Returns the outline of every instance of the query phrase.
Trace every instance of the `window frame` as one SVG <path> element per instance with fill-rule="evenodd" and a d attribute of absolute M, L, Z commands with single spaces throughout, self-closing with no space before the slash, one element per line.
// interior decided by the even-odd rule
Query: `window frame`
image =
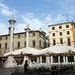
<path fill-rule="evenodd" d="M 59 29 L 62 29 L 62 26 L 59 26 Z"/>
<path fill-rule="evenodd" d="M 69 28 L 69 25 L 66 25 L 66 28 Z"/>
<path fill-rule="evenodd" d="M 52 30 L 55 30 L 55 27 L 52 27 Z"/>

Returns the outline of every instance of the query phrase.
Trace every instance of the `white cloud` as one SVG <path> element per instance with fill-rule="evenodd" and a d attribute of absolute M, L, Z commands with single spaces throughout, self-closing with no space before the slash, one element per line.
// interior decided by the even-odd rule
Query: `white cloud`
<path fill-rule="evenodd" d="M 18 32 L 23 31 L 24 31 L 24 28 L 27 27 L 25 26 L 29 24 L 30 28 L 33 29 L 40 29 L 40 28 L 45 31 L 48 32 L 48 25 L 53 23 L 53 21 L 50 14 L 49 14 L 44 17 L 42 18 L 44 19 L 40 19 L 37 15 L 36 17 L 36 14 L 32 12 L 30 12 L 26 13 L 24 16 L 23 14 L 21 18 L 22 22 L 17 25 L 16 28 L 17 29 L 20 31 Z M 41 14 L 41 16 L 42 16 L 42 15 Z"/>
<path fill-rule="evenodd" d="M 40 28 L 46 32 L 47 34 L 48 32 L 48 25 L 54 24 L 55 23 L 59 23 L 65 21 L 66 21 L 66 16 L 64 16 L 60 14 L 59 13 L 56 17 L 52 17 L 52 15 L 50 14 L 46 14 L 46 15 L 42 17 L 42 19 L 37 16 L 36 15 L 36 14 L 32 12 L 30 12 L 26 13 L 26 14 L 21 16 L 20 21 L 21 19 L 21 22 L 17 21 L 17 23 L 15 25 L 15 32 L 20 32 L 24 31 L 25 27 L 29 24 L 31 29 L 40 29 Z M 5 24 L 1 23 L 0 26 L 1 31 L 0 29 L 0 31 L 3 33 L 8 32 L 8 28 Z M 40 16 L 42 16 L 41 14 Z M 1 26 L 2 26 L 2 27 L 1 28 Z"/>
<path fill-rule="evenodd" d="M 52 14 L 47 14 L 47 13 L 44 13 L 44 15 L 42 15 L 42 13 L 38 15 L 36 15 L 36 13 L 33 12 L 27 12 L 27 13 L 25 12 L 25 14 L 24 15 L 21 15 L 22 13 L 19 14 L 19 12 L 16 9 L 10 9 L 11 8 L 6 5 L 0 2 L 0 14 L 4 15 L 4 16 L 10 16 L 12 13 L 15 17 L 17 17 L 16 21 L 17 20 L 17 24 L 15 25 L 15 32 L 21 32 L 24 31 L 24 28 L 26 27 L 27 24 L 29 24 L 31 29 L 39 29 L 39 28 L 42 28 L 42 30 L 44 30 L 45 31 L 48 32 L 48 25 L 50 25 L 50 24 L 59 23 L 64 21 L 67 21 L 70 20 L 74 18 L 72 16 L 65 16 L 65 15 L 62 15 L 63 13 L 75 14 L 74 6 L 70 6 L 70 8 L 68 8 L 68 6 L 69 4 L 66 4 L 64 5 L 65 1 L 63 1 L 60 3 L 60 1 L 58 3 L 60 3 L 61 7 L 64 9 L 64 12 L 62 12 L 63 10 L 61 12 L 59 12 L 59 14 L 55 14 L 55 16 L 52 15 Z M 1 29 L 0 32 L 5 33 L 7 32 L 8 28 L 6 27 L 6 24 L 0 23 L 0 28 Z M 45 1 L 48 3 L 49 2 L 53 0 L 43 0 Z M 39 16 L 41 17 L 42 16 L 42 19 L 38 17 Z M 19 20 L 17 20 L 18 18 Z M 20 20 L 21 22 L 19 22 Z M 46 15 L 44 16 L 44 15 Z M 68 0 L 67 0 L 68 1 Z M 71 3 L 72 4 L 72 3 Z M 48 7 L 49 8 L 49 7 Z M 55 13 L 55 12 L 54 13 Z M 67 14 L 68 15 L 68 14 Z M 20 19 L 19 18 L 20 18 Z"/>
<path fill-rule="evenodd" d="M 2 3 L 0 3 L 0 13 L 5 16 L 11 16 L 12 14 L 15 15 L 17 11 L 18 10 L 14 9 L 10 10 L 10 8 L 4 4 Z"/>
<path fill-rule="evenodd" d="M 6 24 L 2 23 L 0 23 L 0 35 L 7 34 L 8 32 L 7 28 L 8 30 L 8 26 Z"/>
<path fill-rule="evenodd" d="M 49 14 L 45 14 L 45 17 L 44 15 L 42 19 L 37 16 L 36 15 L 36 14 L 32 12 L 30 12 L 26 13 L 26 14 L 21 16 L 21 18 L 22 22 L 17 24 L 15 27 L 16 27 L 15 31 L 17 32 L 21 32 L 25 30 L 24 29 L 26 26 L 27 25 L 29 24 L 30 28 L 33 29 L 40 29 L 40 28 L 46 32 L 48 33 L 48 25 L 56 23 L 62 22 L 66 20 L 66 16 L 64 16 L 60 14 L 55 17 L 55 18 L 51 16 L 53 15 Z M 40 16 L 42 16 L 41 14 Z"/>

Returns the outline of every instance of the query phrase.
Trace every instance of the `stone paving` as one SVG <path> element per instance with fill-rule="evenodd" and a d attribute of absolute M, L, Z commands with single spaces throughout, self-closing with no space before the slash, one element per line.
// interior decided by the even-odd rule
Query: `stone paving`
<path fill-rule="evenodd" d="M 75 69 L 74 71 L 73 67 L 68 67 L 64 66 L 66 67 L 58 69 L 56 67 L 52 67 L 50 71 L 50 69 L 43 68 L 43 67 L 38 69 L 34 68 L 36 69 L 28 70 L 25 74 L 24 71 L 23 67 L 20 67 L 8 69 L 1 67 L 0 68 L 0 75 L 75 75 Z"/>

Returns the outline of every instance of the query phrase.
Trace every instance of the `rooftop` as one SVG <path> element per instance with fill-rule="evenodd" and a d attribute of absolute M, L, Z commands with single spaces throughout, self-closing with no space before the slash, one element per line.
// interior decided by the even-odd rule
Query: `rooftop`
<path fill-rule="evenodd" d="M 44 35 L 47 34 L 43 31 L 37 30 L 30 30 L 29 34 L 30 33 L 34 32 L 38 32 Z M 23 34 L 27 32 L 20 32 L 18 33 L 14 33 L 14 35 Z M 6 35 L 0 35 L 0 37 L 5 36 L 9 36 L 9 34 L 4 34 Z"/>
<path fill-rule="evenodd" d="M 71 23 L 71 24 L 75 23 L 74 21 L 70 21 L 72 22 L 66 22 L 54 24 L 48 25 L 48 27 L 60 25 L 67 24 Z"/>

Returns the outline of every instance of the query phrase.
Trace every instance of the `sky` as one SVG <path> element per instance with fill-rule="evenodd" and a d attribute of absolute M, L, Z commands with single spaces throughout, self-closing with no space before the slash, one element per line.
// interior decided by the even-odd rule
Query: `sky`
<path fill-rule="evenodd" d="M 61 23 L 69 21 L 75 21 L 75 0 L 0 0 L 0 35 L 3 35 L 8 33 L 9 32 L 8 29 L 10 27 L 9 20 L 13 14 L 15 20 L 17 21 L 15 25 L 14 26 L 16 34 L 18 32 L 23 32 L 26 26 L 29 25 L 31 29 L 41 30 L 40 29 L 40 28 L 47 33 L 48 33 L 48 25 L 59 23 Z"/>

